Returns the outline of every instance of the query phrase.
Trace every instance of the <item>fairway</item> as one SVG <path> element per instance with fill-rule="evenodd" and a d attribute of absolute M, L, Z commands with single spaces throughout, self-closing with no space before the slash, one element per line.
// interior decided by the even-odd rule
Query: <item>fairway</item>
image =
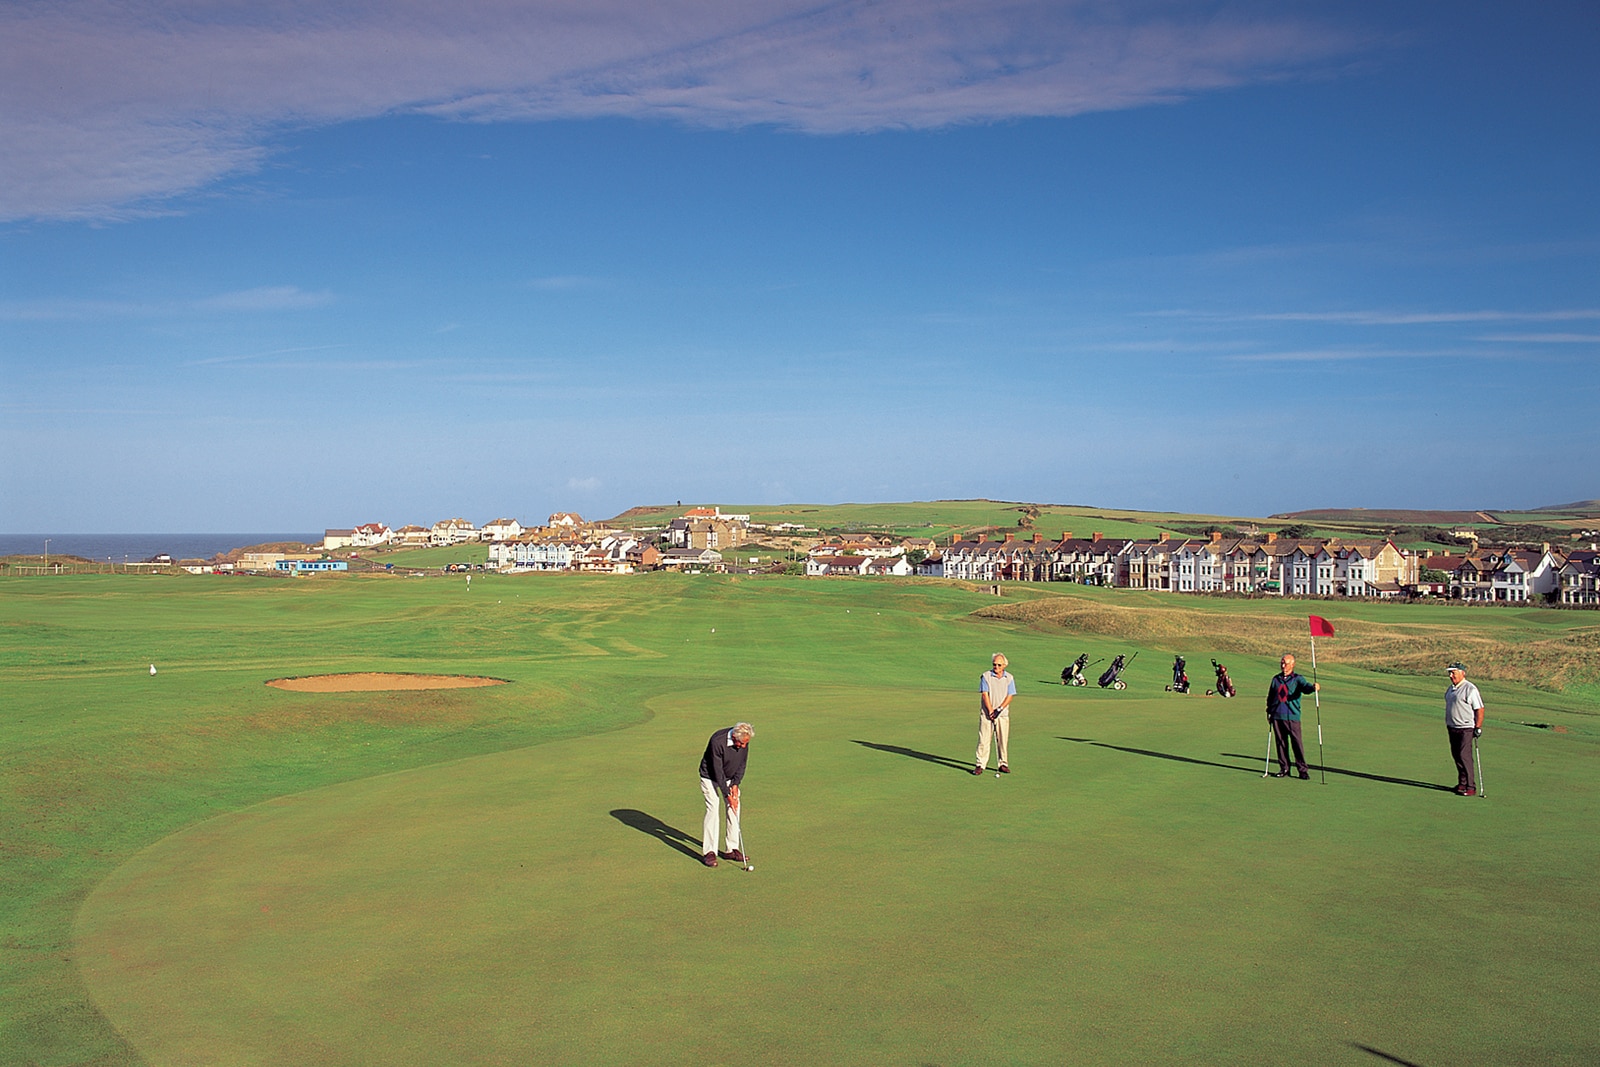
<path fill-rule="evenodd" d="M 284 743 L 282 729 L 225 734 L 218 721 L 279 715 L 308 732 L 341 723 L 357 763 L 245 804 L 218 805 L 96 874 L 74 919 L 72 958 L 90 1002 L 118 1038 L 108 1062 L 209 1063 L 1383 1063 L 1593 1063 L 1600 1049 L 1593 1013 L 1600 916 L 1592 833 L 1598 811 L 1596 708 L 1568 697 L 1486 681 L 1485 800 L 1456 798 L 1439 708 L 1442 679 L 1325 667 L 1328 783 L 1263 780 L 1265 656 L 1227 656 L 1242 695 L 1233 701 L 1161 693 L 1172 650 L 1204 664 L 1205 645 L 1145 649 L 1122 694 L 1050 684 L 1070 657 L 1138 647 L 970 614 L 996 601 L 953 583 L 751 581 L 660 576 L 640 580 L 488 578 L 469 594 L 452 583 L 357 578 L 232 588 L 118 579 L 32 581 L 21 617 L 66 612 L 79 638 L 106 622 L 106 603 L 158 593 L 157 607 L 188 618 L 221 607 L 251 639 L 149 677 L 109 680 L 104 662 L 23 685 L 31 701 L 62 686 L 198 685 L 161 712 L 168 737 L 204 724 L 229 751 Z M 700 866 L 697 761 L 709 733 L 740 718 L 756 723 L 744 815 L 754 872 Z M 444 693 L 283 693 L 260 683 L 287 674 L 390 669 L 493 675 L 510 685 Z M 1018 682 L 1009 777 L 970 776 L 978 673 L 1003 648 Z M 398 747 L 407 729 L 467 736 L 491 721 L 500 734 L 431 760 Z M 375 628 L 331 647 L 310 622 L 358 617 Z M 1512 615 L 1434 609 L 1420 618 L 1513 626 Z M 1304 650 L 1304 618 L 1285 619 L 1284 643 Z M 1278 617 L 1289 605 L 1236 603 L 1232 611 Z M 389 770 L 359 750 L 389 744 Z"/>

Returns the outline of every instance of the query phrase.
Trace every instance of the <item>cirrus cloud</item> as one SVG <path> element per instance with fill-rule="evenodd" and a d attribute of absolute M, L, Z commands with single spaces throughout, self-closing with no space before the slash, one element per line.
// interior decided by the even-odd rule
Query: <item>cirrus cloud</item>
<path fill-rule="evenodd" d="M 1357 34 L 1271 9 L 1176 1 L 1135 7 L 1106 0 L 1020 0 L 979 5 L 965 0 L 845 0 L 828 4 L 781 0 L 468 0 L 447 6 L 419 0 L 255 4 L 102 0 L 22 1 L 0 8 L 0 137 L 9 146 L 0 165 L 0 218 L 114 219 L 167 209 L 164 202 L 258 167 L 285 132 L 388 114 L 419 113 L 459 120 L 492 121 L 623 116 L 722 128 L 758 124 L 817 134 L 919 128 L 1137 107 L 1313 70 L 1371 43 Z"/>

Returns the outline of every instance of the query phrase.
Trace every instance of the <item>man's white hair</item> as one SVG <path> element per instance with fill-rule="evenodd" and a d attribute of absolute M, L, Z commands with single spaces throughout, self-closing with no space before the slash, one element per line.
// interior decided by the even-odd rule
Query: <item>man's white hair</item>
<path fill-rule="evenodd" d="M 734 737 L 746 740 L 753 738 L 754 729 L 752 725 L 746 722 L 738 722 L 732 729 L 731 733 Z"/>

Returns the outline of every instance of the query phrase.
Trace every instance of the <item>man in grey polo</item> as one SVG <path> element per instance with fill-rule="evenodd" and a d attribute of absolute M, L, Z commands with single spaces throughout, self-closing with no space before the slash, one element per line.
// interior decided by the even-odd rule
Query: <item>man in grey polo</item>
<path fill-rule="evenodd" d="M 1463 796 L 1475 796 L 1479 792 L 1474 774 L 1473 747 L 1476 739 L 1480 734 L 1485 710 L 1481 695 L 1475 685 L 1466 679 L 1465 666 L 1455 661 L 1446 668 L 1450 684 L 1445 695 L 1446 723 L 1450 741 L 1451 753 L 1458 770 L 1458 783 L 1453 792 Z"/>

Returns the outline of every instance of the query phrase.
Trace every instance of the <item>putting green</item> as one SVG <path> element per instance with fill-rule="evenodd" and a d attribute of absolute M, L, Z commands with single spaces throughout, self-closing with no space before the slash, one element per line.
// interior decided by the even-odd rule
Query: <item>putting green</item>
<path fill-rule="evenodd" d="M 150 1064 L 939 1063 L 1463 1062 L 1592 1063 L 1600 1053 L 1594 1014 L 1600 906 L 1593 850 L 1573 851 L 1573 828 L 1596 823 L 1597 746 L 1547 731 L 1493 730 L 1484 742 L 1488 800 L 1450 796 L 1443 730 L 1430 711 L 1437 683 L 1345 671 L 1329 675 L 1329 783 L 1261 779 L 1265 729 L 1254 696 L 1233 701 L 1042 687 L 1021 671 L 1010 777 L 970 776 L 976 698 L 969 688 L 853 685 L 713 684 L 650 699 L 651 720 L 626 730 L 384 775 L 288 796 L 192 826 L 141 851 L 92 892 L 76 921 L 76 958 L 96 1005 Z M 699 865 L 697 758 L 710 731 L 742 717 L 757 724 L 745 800 L 754 873 Z"/>

